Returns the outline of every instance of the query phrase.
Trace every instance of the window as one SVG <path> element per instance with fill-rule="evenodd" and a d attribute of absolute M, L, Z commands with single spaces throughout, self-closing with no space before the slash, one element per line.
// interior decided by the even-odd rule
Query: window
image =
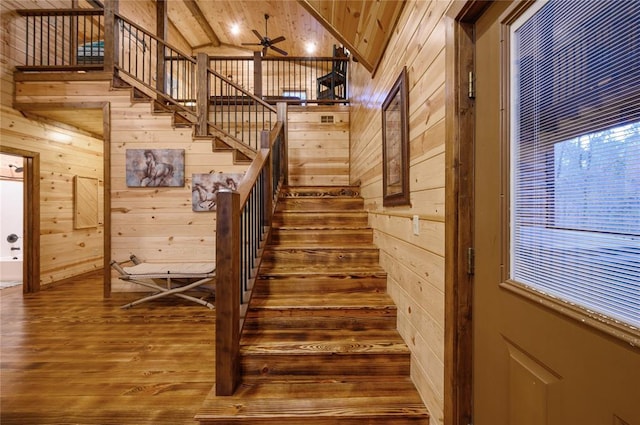
<path fill-rule="evenodd" d="M 636 327 L 640 327 L 640 64 L 640 1 L 601 2 L 551 1 L 535 3 L 511 28 L 511 174 L 511 279 L 562 300 Z"/>

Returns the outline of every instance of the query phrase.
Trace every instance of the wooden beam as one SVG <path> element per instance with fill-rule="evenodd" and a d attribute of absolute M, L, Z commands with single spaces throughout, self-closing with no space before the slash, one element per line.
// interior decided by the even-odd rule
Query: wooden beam
<path fill-rule="evenodd" d="M 329 21 L 306 0 L 298 0 L 298 3 L 306 10 L 328 31 L 341 43 L 349 50 L 352 56 L 366 68 L 369 72 L 373 73 L 375 67 L 365 56 L 361 54 L 359 50 L 336 29 Z"/>
<path fill-rule="evenodd" d="M 238 287 L 240 280 L 240 244 L 239 240 L 240 224 L 240 196 L 239 192 L 219 191 L 217 197 L 216 264 L 216 342 L 215 346 L 216 374 L 215 392 L 217 396 L 228 396 L 233 394 L 240 380 L 239 340 L 240 334 L 240 295 Z"/>
<path fill-rule="evenodd" d="M 118 29 L 115 15 L 119 12 L 119 0 L 106 0 L 104 11 L 104 54 L 104 72 L 113 74 L 115 63 L 118 53 L 119 39 L 119 29 Z"/>
<path fill-rule="evenodd" d="M 196 85 L 197 119 L 196 134 L 199 136 L 207 136 L 208 132 L 209 102 L 209 77 L 208 73 L 209 63 L 209 56 L 205 53 L 198 53 L 197 58 L 197 66 Z"/>
<path fill-rule="evenodd" d="M 168 21 L 167 4 L 166 0 L 156 0 L 156 36 L 165 42 L 167 41 L 168 25 Z M 156 54 L 156 74 L 157 78 L 156 85 L 157 90 L 163 93 L 165 92 L 165 49 L 158 47 Z"/>
<path fill-rule="evenodd" d="M 184 3 L 205 33 L 210 39 L 214 47 L 219 47 L 221 44 L 220 40 L 209 23 L 207 19 L 198 5 L 196 0 L 184 0 Z"/>

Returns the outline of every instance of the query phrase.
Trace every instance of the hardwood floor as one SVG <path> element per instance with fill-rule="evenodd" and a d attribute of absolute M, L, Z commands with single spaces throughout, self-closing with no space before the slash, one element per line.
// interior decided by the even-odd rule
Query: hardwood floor
<path fill-rule="evenodd" d="M 136 294 L 117 293 L 110 299 L 103 299 L 101 272 L 35 294 L 23 295 L 21 286 L 0 290 L 1 321 L 0 360 L 0 421 L 1 425 L 20 424 L 149 424 L 158 425 L 195 424 L 194 417 L 214 383 L 215 348 L 215 311 L 173 297 L 142 304 L 126 311 L 119 306 L 136 298 Z"/>

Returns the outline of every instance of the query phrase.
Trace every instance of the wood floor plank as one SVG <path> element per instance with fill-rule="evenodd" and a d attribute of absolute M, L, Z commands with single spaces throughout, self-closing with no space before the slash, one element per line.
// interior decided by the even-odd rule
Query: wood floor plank
<path fill-rule="evenodd" d="M 141 295 L 116 292 L 111 299 L 102 299 L 102 271 L 94 275 L 73 280 L 34 294 L 23 295 L 21 286 L 0 290 L 1 325 L 0 340 L 0 421 L 1 425 L 84 424 L 110 424 L 161 425 L 196 424 L 194 417 L 215 382 L 215 312 L 201 306 L 174 298 L 166 298 L 124 310 L 119 307 Z"/>

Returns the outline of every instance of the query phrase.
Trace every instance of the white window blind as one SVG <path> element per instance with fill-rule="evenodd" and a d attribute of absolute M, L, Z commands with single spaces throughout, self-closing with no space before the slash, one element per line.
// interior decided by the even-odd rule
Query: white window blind
<path fill-rule="evenodd" d="M 537 3 L 511 27 L 511 216 L 511 279 L 568 302 L 640 328 L 640 1 L 550 1 Z"/>

